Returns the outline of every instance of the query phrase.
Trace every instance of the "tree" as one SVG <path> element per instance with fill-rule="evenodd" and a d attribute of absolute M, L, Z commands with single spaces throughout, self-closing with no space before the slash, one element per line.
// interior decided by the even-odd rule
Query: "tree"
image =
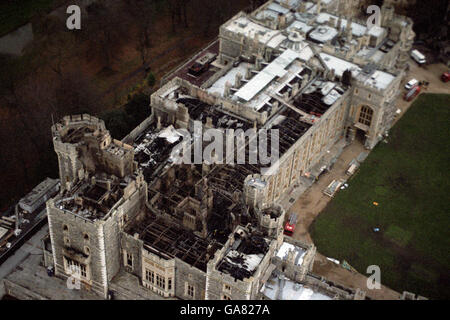
<path fill-rule="evenodd" d="M 129 119 L 126 113 L 123 109 L 116 109 L 105 112 L 100 116 L 105 122 L 106 126 L 110 132 L 111 136 L 117 139 L 122 139 L 130 132 L 130 128 Z"/>
<path fill-rule="evenodd" d="M 86 112 L 91 114 L 95 114 L 101 106 L 101 98 L 99 90 L 95 87 L 90 79 L 80 72 L 70 72 L 63 75 L 60 82 L 56 84 L 54 91 L 54 97 L 55 109 L 59 116 L 62 116 L 70 114 L 77 114 Z"/>
<path fill-rule="evenodd" d="M 149 87 L 153 87 L 155 84 L 156 83 L 156 79 L 153 73 L 151 72 L 150 72 L 147 77 L 147 83 Z"/>
<path fill-rule="evenodd" d="M 172 25 L 172 31 L 175 32 L 176 30 L 176 26 L 179 24 L 183 24 L 185 28 L 189 27 L 187 19 L 187 6 L 190 1 L 188 0 L 168 0 L 168 4 L 171 17 Z"/>
<path fill-rule="evenodd" d="M 72 56 L 72 52 L 76 46 L 76 40 L 73 31 L 68 31 L 65 25 L 57 17 L 51 16 L 46 16 L 42 22 L 38 24 L 38 30 L 37 34 L 42 35 L 36 39 L 35 38 L 34 44 L 40 51 L 45 53 L 47 65 L 60 77 L 62 77 L 64 69 L 65 62 Z"/>
<path fill-rule="evenodd" d="M 16 107 L 18 103 L 18 90 L 19 86 L 22 82 L 26 75 L 26 69 L 25 65 L 20 57 L 14 57 L 6 55 L 0 55 L 0 94 L 5 101 L 8 107 Z"/>
<path fill-rule="evenodd" d="M 125 106 L 125 110 L 127 115 L 131 117 L 133 121 L 132 125 L 137 125 L 150 115 L 150 97 L 146 94 L 142 93 L 138 93 L 131 98 Z"/>
<path fill-rule="evenodd" d="M 124 20 L 123 11 L 118 9 L 115 4 L 109 4 L 109 2 L 107 7 L 102 1 L 96 1 L 87 7 L 88 17 L 86 27 L 82 29 L 83 38 L 88 42 L 87 54 L 88 58 L 93 58 L 100 62 L 104 68 L 110 68 L 113 60 L 120 52 L 127 39 L 127 19 Z"/>
<path fill-rule="evenodd" d="M 149 49 L 151 46 L 151 37 L 153 17 L 155 11 L 154 6 L 154 0 L 125 0 L 125 8 L 130 16 L 132 20 L 137 26 L 137 49 L 141 55 L 142 64 L 145 65 Z"/>

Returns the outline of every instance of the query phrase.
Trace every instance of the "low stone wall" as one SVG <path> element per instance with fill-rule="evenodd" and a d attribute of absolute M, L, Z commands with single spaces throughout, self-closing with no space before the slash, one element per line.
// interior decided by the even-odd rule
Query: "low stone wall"
<path fill-rule="evenodd" d="M 3 283 L 4 287 L 4 294 L 6 294 L 14 297 L 20 300 L 48 300 L 48 299 L 32 291 L 6 279 L 4 279 L 2 283 Z M 0 294 L 1 292 L 1 286 L 0 288 Z"/>
<path fill-rule="evenodd" d="M 5 288 L 4 281 L 0 281 L 0 301 L 6 293 Z"/>
<path fill-rule="evenodd" d="M 123 143 L 126 143 L 132 145 L 137 136 L 142 133 L 144 129 L 145 129 L 150 125 L 154 118 L 153 112 L 151 115 L 144 120 L 135 128 L 125 137 L 122 140 Z"/>

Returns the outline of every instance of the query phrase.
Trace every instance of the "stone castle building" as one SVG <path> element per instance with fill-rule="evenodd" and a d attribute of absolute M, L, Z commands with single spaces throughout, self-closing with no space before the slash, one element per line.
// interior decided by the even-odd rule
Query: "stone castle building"
<path fill-rule="evenodd" d="M 342 15 L 339 1 L 269 1 L 250 14 L 239 13 L 220 27 L 219 39 L 165 78 L 162 87 L 151 96 L 152 114 L 120 142 L 111 138 L 102 120 L 88 115 L 67 116 L 52 127 L 54 149 L 58 156 L 62 192 L 47 202 L 50 235 L 44 248 L 45 263 L 61 278 L 81 281 L 84 290 L 91 290 L 104 297 L 143 299 L 166 298 L 195 299 L 287 299 L 287 295 L 312 299 L 365 299 L 367 294 L 362 290 L 347 289 L 312 273 L 316 248 L 282 235 L 286 209 L 280 204 L 292 189 L 300 185 L 310 185 L 333 161 L 346 145 L 357 139 L 370 149 L 378 143 L 392 126 L 396 109 L 395 103 L 406 64 L 406 58 L 414 36 L 411 19 L 395 15 L 390 6 L 384 6 L 382 24 L 368 29 L 364 21 Z M 214 128 L 222 136 L 226 130 L 277 129 L 279 141 L 279 160 L 266 166 L 261 163 L 229 164 L 220 163 L 176 164 L 173 151 L 194 149 L 196 144 L 183 140 L 179 128 L 192 133 L 199 122 L 205 129 Z M 133 284 L 124 291 L 124 282 Z"/>

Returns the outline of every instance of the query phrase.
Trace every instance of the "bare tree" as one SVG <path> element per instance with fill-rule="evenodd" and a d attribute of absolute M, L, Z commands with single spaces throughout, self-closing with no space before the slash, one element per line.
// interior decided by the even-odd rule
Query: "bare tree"
<path fill-rule="evenodd" d="M 127 42 L 127 28 L 126 24 L 127 20 L 123 16 L 123 11 L 117 9 L 117 4 L 114 3 L 106 5 L 101 1 L 93 3 L 87 7 L 88 16 L 86 28 L 81 30 L 83 35 L 88 44 L 87 53 L 88 58 L 95 58 L 104 66 L 102 67 L 110 68 L 113 60 L 121 52 L 122 46 Z"/>
<path fill-rule="evenodd" d="M 41 37 L 40 37 L 34 41 L 34 45 L 41 51 L 46 58 L 46 62 L 50 69 L 55 72 L 58 76 L 62 77 L 65 62 L 72 56 L 72 53 L 76 47 L 76 38 L 72 31 L 68 31 L 64 24 L 57 17 L 51 16 L 47 16 L 39 25 L 40 33 Z"/>
<path fill-rule="evenodd" d="M 187 7 L 190 2 L 190 0 L 168 0 L 168 7 L 170 12 L 172 24 L 172 31 L 175 32 L 176 30 L 176 26 L 181 24 L 185 26 L 186 28 L 190 25 L 188 25 L 187 16 Z"/>
<path fill-rule="evenodd" d="M 145 65 L 148 53 L 151 46 L 151 34 L 152 30 L 153 16 L 155 11 L 154 4 L 154 0 L 124 0 L 125 11 L 126 10 L 130 16 L 130 19 L 136 24 L 137 28 L 137 44 L 136 49 L 140 52 L 142 64 Z"/>

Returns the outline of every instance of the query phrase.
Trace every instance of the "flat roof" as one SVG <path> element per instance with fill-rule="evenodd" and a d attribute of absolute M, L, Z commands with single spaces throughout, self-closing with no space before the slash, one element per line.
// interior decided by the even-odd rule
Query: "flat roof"
<path fill-rule="evenodd" d="M 256 23 L 252 21 L 246 16 L 241 16 L 234 20 L 229 23 L 229 24 L 225 26 L 225 29 L 231 32 L 241 34 L 253 39 L 258 35 L 260 42 L 266 43 L 276 35 L 281 32 L 277 30 L 272 30 L 266 27 Z"/>
<path fill-rule="evenodd" d="M 364 35 L 367 31 L 367 27 L 361 24 L 352 21 L 351 28 L 352 26 L 352 34 L 356 36 L 360 36 Z M 327 23 L 330 19 L 334 18 L 337 23 L 338 19 L 340 19 L 336 16 L 325 12 L 323 12 L 318 15 L 317 14 L 316 22 L 323 24 Z M 344 18 L 342 18 L 341 23 L 341 28 L 346 29 L 348 21 Z M 380 32 L 381 30 L 377 29 L 376 30 Z M 380 29 L 385 30 L 384 28 L 380 28 Z"/>
<path fill-rule="evenodd" d="M 264 295 L 268 298 L 272 300 L 332 300 L 332 298 L 324 294 L 318 292 L 308 287 L 303 284 L 297 283 L 285 277 L 281 278 L 276 277 L 275 275 L 264 284 L 262 291 Z"/>
<path fill-rule="evenodd" d="M 338 30 L 332 27 L 324 25 L 320 26 L 319 26 L 312 31 L 309 35 L 309 37 L 313 40 L 317 42 L 324 43 L 333 39 L 338 35 Z"/>
<path fill-rule="evenodd" d="M 23 203 L 27 205 L 31 205 L 37 201 L 45 195 L 56 186 L 59 182 L 59 181 L 60 180 L 56 179 L 47 178 L 44 180 L 39 184 L 29 193 L 23 198 L 21 199 L 19 203 Z"/>
<path fill-rule="evenodd" d="M 306 254 L 306 250 L 302 248 L 286 242 L 283 242 L 276 254 L 276 256 L 283 260 L 287 260 L 288 256 L 291 251 L 294 253 L 295 264 L 298 265 L 302 265 L 304 257 Z"/>
<path fill-rule="evenodd" d="M 262 70 L 239 90 L 235 95 L 240 98 L 248 102 L 257 94 L 261 91 L 273 80 L 277 77 L 281 78 L 282 77 L 287 74 L 287 70 L 285 70 L 293 61 L 300 58 L 299 54 L 293 50 L 287 49 L 278 57 Z"/>
<path fill-rule="evenodd" d="M 367 78 L 364 82 L 365 85 L 374 87 L 378 89 L 386 89 L 392 82 L 396 78 L 394 75 L 378 70 L 376 70 L 373 74 L 367 77 Z"/>
<path fill-rule="evenodd" d="M 350 62 L 331 55 L 323 52 L 319 54 L 322 59 L 330 70 L 334 69 L 336 75 L 340 77 L 341 77 L 344 72 L 345 71 L 349 69 L 353 71 L 352 72 L 353 76 L 357 76 L 361 71 L 361 68 L 359 67 L 355 64 Z"/>

